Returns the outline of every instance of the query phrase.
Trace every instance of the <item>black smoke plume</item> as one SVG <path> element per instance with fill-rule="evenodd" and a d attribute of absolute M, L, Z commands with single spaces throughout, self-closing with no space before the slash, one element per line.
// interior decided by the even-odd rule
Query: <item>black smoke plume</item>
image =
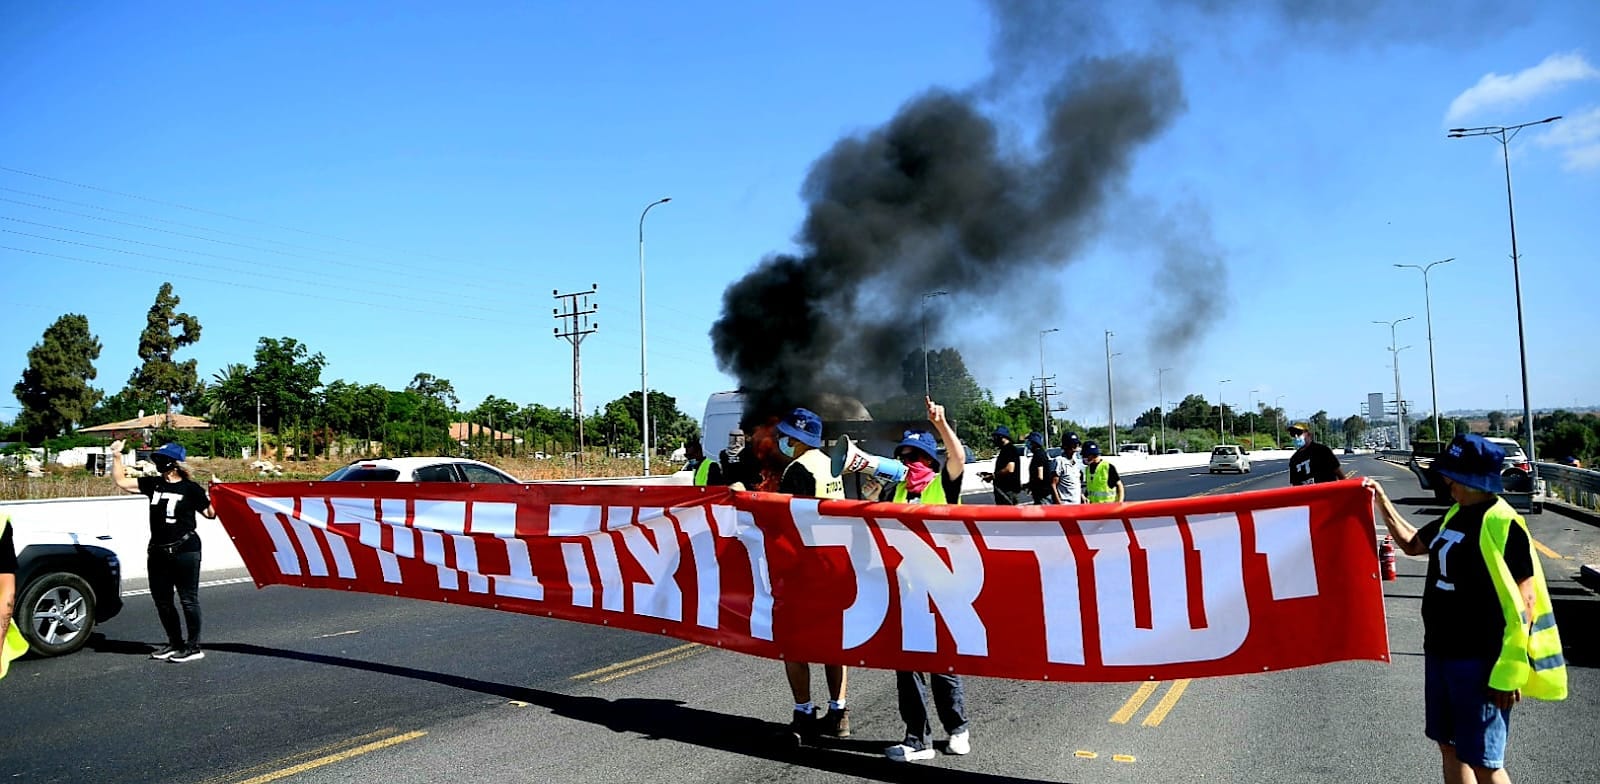
<path fill-rule="evenodd" d="M 825 402 L 833 394 L 869 400 L 894 392 L 901 358 L 921 349 L 922 294 L 942 289 L 969 306 L 1047 280 L 1039 273 L 1067 265 L 1094 234 L 1100 206 L 1124 179 L 1135 151 L 1162 131 L 1185 106 L 1176 65 L 1165 56 L 1077 60 L 1046 94 L 1043 129 L 1033 146 L 1006 145 L 1000 127 L 980 110 L 976 96 L 934 89 L 908 103 L 883 127 L 839 141 L 813 165 L 802 191 L 809 210 L 798 239 L 801 253 L 772 255 L 725 291 L 721 318 L 712 327 L 713 345 L 722 369 L 735 375 L 748 396 L 747 415 L 768 415 L 806 404 L 829 416 Z"/>

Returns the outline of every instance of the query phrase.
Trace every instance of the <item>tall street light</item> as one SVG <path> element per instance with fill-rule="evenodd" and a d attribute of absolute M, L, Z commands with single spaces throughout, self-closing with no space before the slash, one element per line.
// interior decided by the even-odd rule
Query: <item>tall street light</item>
<path fill-rule="evenodd" d="M 1223 402 L 1223 389 L 1222 385 L 1229 383 L 1231 379 L 1219 380 L 1219 395 L 1218 399 L 1219 415 L 1219 438 L 1221 438 L 1223 444 L 1227 444 L 1224 426 L 1224 412 L 1225 406 Z"/>
<path fill-rule="evenodd" d="M 1160 368 L 1158 371 L 1158 404 L 1161 406 L 1160 413 L 1161 450 L 1164 455 L 1166 449 L 1164 428 L 1165 416 L 1167 410 L 1162 387 L 1162 376 L 1165 372 L 1169 372 L 1173 368 Z"/>
<path fill-rule="evenodd" d="M 1251 398 L 1251 402 L 1249 411 L 1251 416 L 1250 423 L 1251 421 L 1250 429 L 1252 444 L 1252 448 L 1255 448 L 1255 435 L 1258 424 L 1256 397 L 1260 390 L 1254 389 L 1249 392 Z"/>
<path fill-rule="evenodd" d="M 1040 376 L 1041 404 L 1043 411 L 1044 432 L 1048 447 L 1051 440 L 1052 434 L 1048 401 L 1048 381 L 1046 377 L 1044 345 L 1044 335 L 1059 332 L 1059 327 L 1039 331 L 1040 359 Z"/>
<path fill-rule="evenodd" d="M 931 398 L 931 383 L 929 377 L 929 361 L 927 343 L 926 307 L 929 299 L 947 295 L 945 290 L 923 293 L 921 304 L 922 348 L 924 363 L 925 396 Z"/>
<path fill-rule="evenodd" d="M 1534 488 L 1538 486 L 1537 460 L 1528 379 L 1527 356 L 1520 281 L 1520 260 L 1517 248 L 1509 162 L 1509 143 L 1520 130 L 1529 126 L 1549 123 L 1559 120 L 1562 116 L 1553 116 L 1539 121 L 1510 126 L 1493 126 L 1451 129 L 1448 133 L 1449 138 L 1462 138 L 1474 136 L 1489 136 L 1496 139 L 1502 146 L 1507 188 L 1508 215 L 1510 222 L 1510 232 L 1518 325 L 1524 417 L 1527 435 L 1527 449 Z"/>
<path fill-rule="evenodd" d="M 647 205 L 642 212 L 639 222 L 639 267 L 640 289 L 641 373 L 641 439 L 643 458 L 643 470 L 646 475 L 650 474 L 651 444 L 649 426 L 646 350 L 645 265 L 645 253 L 644 228 L 645 218 L 653 207 L 672 201 L 670 197 L 666 197 Z"/>
<path fill-rule="evenodd" d="M 1114 334 L 1111 330 L 1105 330 L 1105 336 L 1108 398 L 1108 429 L 1110 445 L 1110 454 L 1117 455 L 1117 447 L 1114 414 L 1114 398 L 1112 376 L 1112 367 L 1111 360 L 1113 355 L 1111 351 L 1110 342 Z"/>
<path fill-rule="evenodd" d="M 1422 272 L 1425 286 L 1425 310 L 1427 322 L 1431 397 L 1431 401 L 1433 412 L 1435 436 L 1435 441 L 1442 441 L 1434 364 L 1433 338 L 1431 328 L 1431 301 L 1427 273 L 1432 267 L 1454 261 L 1454 258 L 1448 258 L 1421 266 L 1413 264 L 1393 264 L 1397 268 L 1408 268 L 1417 269 Z"/>
<path fill-rule="evenodd" d="M 1282 395 L 1275 397 L 1274 406 L 1274 416 L 1277 427 L 1276 432 L 1276 445 L 1280 450 L 1283 444 L 1282 437 L 1282 426 L 1283 412 L 1281 408 L 1281 401 Z"/>
<path fill-rule="evenodd" d="M 1397 346 L 1395 329 L 1397 324 L 1413 318 L 1412 315 L 1392 321 L 1373 320 L 1373 324 L 1388 325 L 1391 329 L 1391 342 L 1392 364 L 1394 374 L 1397 424 L 1399 447 L 1402 451 L 1408 448 L 1409 440 L 1409 435 L 1405 424 L 1403 399 L 1401 395 L 1400 374 L 1398 363 L 1398 352 L 1404 349 Z"/>

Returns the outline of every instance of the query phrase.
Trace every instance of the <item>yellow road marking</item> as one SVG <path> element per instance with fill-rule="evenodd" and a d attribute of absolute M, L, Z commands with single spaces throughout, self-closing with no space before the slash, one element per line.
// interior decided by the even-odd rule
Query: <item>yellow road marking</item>
<path fill-rule="evenodd" d="M 704 648 L 683 651 L 673 656 L 656 660 L 634 667 L 619 671 L 594 679 L 592 683 L 603 683 L 632 675 L 651 669 L 680 661 L 704 653 Z"/>
<path fill-rule="evenodd" d="M 603 667 L 597 669 L 571 676 L 571 680 L 581 680 L 626 668 L 645 662 L 671 655 L 676 653 L 698 647 L 697 643 L 690 643 L 685 645 L 679 646 Z"/>
<path fill-rule="evenodd" d="M 373 751 L 407 742 L 426 735 L 425 731 L 416 730 L 358 746 L 339 752 L 314 759 L 283 769 L 251 778 L 238 784 L 264 784 L 358 756 Z"/>
<path fill-rule="evenodd" d="M 1109 723 L 1124 724 L 1128 722 L 1135 713 L 1139 710 L 1158 687 L 1159 683 L 1153 681 L 1143 683 L 1115 714 L 1109 719 Z"/>
<path fill-rule="evenodd" d="M 278 767 L 294 764 L 304 760 L 318 757 L 367 742 L 371 740 L 390 735 L 399 731 L 393 727 L 386 727 L 365 734 L 349 738 L 314 749 L 218 776 L 212 777 L 202 780 L 197 784 L 220 784 L 237 780 L 240 776 L 251 776 Z"/>
<path fill-rule="evenodd" d="M 1538 550 L 1547 557 L 1554 559 L 1564 559 L 1564 557 L 1537 540 L 1530 537 L 1530 539 Z"/>
<path fill-rule="evenodd" d="M 1076 757 L 1084 759 L 1095 759 L 1099 756 L 1096 752 L 1090 751 L 1078 750 L 1074 752 Z"/>
<path fill-rule="evenodd" d="M 1133 763 L 1137 760 L 1133 755 L 1119 754 L 1115 754 L 1112 758 L 1115 762 L 1129 763 Z"/>
<path fill-rule="evenodd" d="M 1174 681 L 1152 711 L 1142 722 L 1142 726 L 1149 727 L 1159 726 L 1181 697 L 1190 682 L 1190 678 Z"/>

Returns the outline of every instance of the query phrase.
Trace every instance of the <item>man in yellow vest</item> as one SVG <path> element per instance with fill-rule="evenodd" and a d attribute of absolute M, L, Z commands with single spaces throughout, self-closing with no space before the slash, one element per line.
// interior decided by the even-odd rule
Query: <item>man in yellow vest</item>
<path fill-rule="evenodd" d="M 684 470 L 693 472 L 693 485 L 698 486 L 721 486 L 727 484 L 723 477 L 722 468 L 718 461 L 707 459 L 700 441 L 696 439 L 688 442 L 685 448 L 685 454 L 687 462 Z"/>
<path fill-rule="evenodd" d="M 1115 467 L 1108 462 L 1102 459 L 1100 446 L 1094 442 L 1089 442 L 1083 446 L 1084 468 L 1084 479 L 1083 486 L 1085 503 L 1122 503 L 1125 498 L 1125 488 Z"/>
<path fill-rule="evenodd" d="M 932 728 L 926 704 L 930 689 L 936 712 L 949 738 L 947 748 L 949 754 L 962 755 L 970 753 L 970 738 L 964 698 L 964 685 L 960 675 L 946 672 L 927 673 L 900 671 L 896 675 L 899 711 L 906 728 L 905 739 L 884 751 L 889 760 L 899 762 L 933 759 L 936 754 L 932 741 Z M 943 406 L 925 397 L 928 419 L 947 448 L 947 459 L 941 469 L 933 434 L 925 430 L 907 430 L 893 455 L 908 468 L 906 479 L 884 490 L 880 500 L 903 503 L 956 504 L 961 503 L 961 487 L 966 457 L 964 447 L 946 418 Z"/>
<path fill-rule="evenodd" d="M 12 622 L 16 594 L 18 563 L 14 542 L 8 516 L 0 514 L 0 679 L 5 676 L 11 660 L 27 652 L 29 645 Z"/>
<path fill-rule="evenodd" d="M 819 416 L 807 408 L 797 408 L 777 423 L 779 452 L 789 460 L 780 478 L 778 492 L 807 497 L 830 499 L 845 499 L 843 480 L 833 473 L 830 458 L 822 450 L 822 422 Z M 847 670 L 843 665 L 823 665 L 830 698 L 827 712 L 820 717 L 812 701 L 810 663 L 785 660 L 785 671 L 794 701 L 794 710 L 789 732 L 796 743 L 810 742 L 820 735 L 847 737 L 851 734 L 846 700 Z"/>
<path fill-rule="evenodd" d="M 1504 451 L 1476 434 L 1458 435 L 1433 465 L 1448 485 L 1454 504 L 1443 517 L 1418 530 L 1402 518 L 1379 485 L 1369 480 L 1389 532 L 1402 552 L 1430 556 L 1421 609 L 1424 628 L 1425 686 L 1425 733 L 1440 746 L 1444 782 L 1511 782 L 1504 768 L 1510 709 L 1523 695 L 1546 700 L 1564 700 L 1567 689 L 1566 668 L 1543 573 L 1524 519 L 1499 497 Z"/>

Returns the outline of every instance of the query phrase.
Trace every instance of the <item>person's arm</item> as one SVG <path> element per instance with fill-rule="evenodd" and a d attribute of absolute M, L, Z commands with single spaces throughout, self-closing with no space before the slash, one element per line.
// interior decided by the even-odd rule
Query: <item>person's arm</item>
<path fill-rule="evenodd" d="M 1110 481 L 1114 488 L 1115 494 L 1115 503 L 1123 503 L 1125 500 L 1125 487 L 1116 468 L 1113 464 L 1108 469 Z"/>
<path fill-rule="evenodd" d="M 946 419 L 944 407 L 925 397 L 928 418 L 946 448 L 946 462 L 944 470 L 954 480 L 963 474 L 966 457 L 964 446 L 958 437 L 953 425 Z"/>
<path fill-rule="evenodd" d="M 1429 545 L 1418 536 L 1418 529 L 1407 521 L 1397 510 L 1380 484 L 1369 478 L 1363 484 L 1373 491 L 1382 518 L 1397 547 L 1406 554 L 1415 556 L 1427 554 Z"/>
<path fill-rule="evenodd" d="M 5 636 L 12 618 L 16 592 L 15 559 L 14 545 L 11 527 L 7 524 L 4 534 L 0 536 L 0 560 L 3 564 L 4 570 L 0 572 L 0 639 Z"/>
<path fill-rule="evenodd" d="M 111 474 L 116 487 L 128 493 L 139 493 L 138 479 L 127 475 L 123 462 L 124 441 L 119 439 L 112 442 L 109 448 L 112 453 L 111 460 Z"/>
<path fill-rule="evenodd" d="M 203 500 L 204 507 L 199 510 L 199 514 L 208 519 L 216 519 L 217 515 L 215 510 L 209 499 L 209 488 L 203 485 L 196 483 L 199 488 L 199 498 Z"/>
<path fill-rule="evenodd" d="M 1348 478 L 1340 460 L 1331 447 L 1328 447 L 1326 453 L 1334 474 L 1339 481 Z"/>

